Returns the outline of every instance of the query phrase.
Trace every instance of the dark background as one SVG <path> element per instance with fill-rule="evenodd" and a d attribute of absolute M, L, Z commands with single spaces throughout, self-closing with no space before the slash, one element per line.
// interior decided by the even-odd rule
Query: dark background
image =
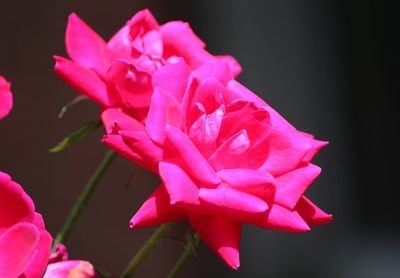
<path fill-rule="evenodd" d="M 315 134 L 317 138 L 331 142 L 314 161 L 323 168 L 322 174 L 308 191 L 308 196 L 322 208 L 334 215 L 333 224 L 314 228 L 310 233 L 294 234 L 272 231 L 246 226 L 242 238 L 240 271 L 230 270 L 203 245 L 199 250 L 203 262 L 192 258 L 183 271 L 181 277 L 389 277 L 400 277 L 400 248 L 397 187 L 398 159 L 397 153 L 399 138 L 396 134 L 399 125 L 395 117 L 398 105 L 394 98 L 399 92 L 399 46 L 395 41 L 399 30 L 397 9 L 385 2 L 365 1 L 359 3 L 346 1 L 136 1 L 20 1 L 2 0 L 0 6 L 0 71 L 12 84 L 16 104 L 10 116 L 0 123 L 0 169 L 12 175 L 34 199 L 37 208 L 44 216 L 48 230 L 55 235 L 80 191 L 106 150 L 100 143 L 101 131 L 59 154 L 51 154 L 46 151 L 67 134 L 89 120 L 98 119 L 98 108 L 90 102 L 84 102 L 71 109 L 61 121 L 57 117 L 60 107 L 78 95 L 53 74 L 52 54 L 65 55 L 64 34 L 68 13 L 75 12 L 107 40 L 139 9 L 150 8 L 160 23 L 175 19 L 189 21 L 193 29 L 207 44 L 208 50 L 213 54 L 233 54 L 245 68 L 239 80 L 262 97 L 299 129 Z M 143 171 L 135 185 L 127 189 L 126 185 L 136 166 L 122 158 L 117 158 L 79 222 L 67 244 L 72 258 L 87 259 L 96 265 L 116 274 L 120 273 L 130 258 L 155 228 L 130 230 L 126 223 L 157 184 L 157 178 Z M 186 224 L 182 225 L 161 243 L 139 272 L 137 277 L 164 277 L 183 249 L 174 237 L 181 237 Z"/>

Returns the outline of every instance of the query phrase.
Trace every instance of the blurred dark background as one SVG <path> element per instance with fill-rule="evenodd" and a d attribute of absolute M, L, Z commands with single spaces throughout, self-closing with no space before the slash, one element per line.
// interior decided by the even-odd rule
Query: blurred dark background
<path fill-rule="evenodd" d="M 53 74 L 52 54 L 65 55 L 64 34 L 68 13 L 75 12 L 105 39 L 109 39 L 134 13 L 143 8 L 150 8 L 160 23 L 175 19 L 188 21 L 213 54 L 233 54 L 245 68 L 239 80 L 262 97 L 298 128 L 331 142 L 314 161 L 323 168 L 322 174 L 309 190 L 308 196 L 322 208 L 335 216 L 332 224 L 315 228 L 307 234 L 282 233 L 246 226 L 242 238 L 240 271 L 230 270 L 203 245 L 199 250 L 203 262 L 192 258 L 183 271 L 181 277 L 360 277 L 400 277 L 400 252 L 398 196 L 395 192 L 399 165 L 397 153 L 399 137 L 396 129 L 400 126 L 394 116 L 399 107 L 394 95 L 399 93 L 399 44 L 395 41 L 399 29 L 397 9 L 388 2 L 368 1 L 359 2 L 341 1 L 128 1 L 20 1 L 2 0 L 0 6 L 0 73 L 10 81 L 15 98 L 15 106 L 10 116 L 0 123 L 0 169 L 12 175 L 34 199 L 38 211 L 43 214 L 49 231 L 55 235 L 80 191 L 106 150 L 100 143 L 101 131 L 59 154 L 51 154 L 46 151 L 67 134 L 88 121 L 98 118 L 98 108 L 90 102 L 84 102 L 74 107 L 60 120 L 57 115 L 61 107 L 78 95 Z M 71 258 L 84 258 L 117 275 L 154 229 L 129 230 L 127 223 L 132 215 L 157 184 L 158 180 L 152 174 L 143 172 L 134 186 L 127 188 L 126 184 L 136 167 L 124 158 L 117 158 L 79 222 L 68 243 Z M 137 277 L 163 277 L 170 269 L 183 248 L 172 237 L 182 237 L 185 224 L 181 224 L 156 250 L 138 273 Z"/>

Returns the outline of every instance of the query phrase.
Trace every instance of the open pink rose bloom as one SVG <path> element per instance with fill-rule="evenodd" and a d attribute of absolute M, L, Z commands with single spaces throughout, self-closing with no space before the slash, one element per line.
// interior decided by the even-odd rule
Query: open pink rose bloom
<path fill-rule="evenodd" d="M 102 117 L 108 134 L 104 138 L 104 142 L 117 151 L 141 165 L 159 174 L 163 182 L 142 206 L 129 223 L 132 228 L 149 226 L 186 218 L 203 241 L 231 267 L 237 269 L 239 265 L 239 246 L 242 224 L 247 223 L 270 229 L 294 232 L 308 232 L 311 226 L 327 223 L 332 220 L 332 216 L 324 212 L 303 195 L 320 173 L 320 168 L 311 163 L 312 158 L 327 142 L 315 140 L 311 135 L 298 131 L 274 110 L 252 92 L 233 79 L 229 64 L 224 61 L 216 61 L 203 65 L 192 71 L 183 58 L 175 63 L 165 66 L 154 73 L 152 81 L 154 88 L 145 127 L 121 109 L 111 108 L 104 111 Z"/>
<path fill-rule="evenodd" d="M 170 63 L 174 63 L 179 57 L 184 58 L 187 64 L 193 69 L 203 64 L 217 60 L 227 61 L 233 73 L 237 75 L 241 70 L 240 66 L 235 59 L 229 56 L 213 56 L 204 49 L 205 45 L 193 32 L 187 23 L 176 21 L 169 22 L 160 26 L 148 10 L 143 10 L 134 15 L 131 20 L 110 39 L 107 43 L 75 14 L 70 14 L 66 34 L 66 48 L 71 60 L 56 56 L 56 62 L 55 71 L 59 76 L 75 89 L 103 107 L 110 107 L 114 106 L 123 108 L 126 112 L 138 119 L 143 121 L 148 109 L 152 92 L 152 74 L 158 69 Z"/>
<path fill-rule="evenodd" d="M 106 131 L 103 141 L 106 145 L 144 168 L 160 175 L 162 183 L 135 214 L 129 224 L 133 228 L 150 226 L 183 219 L 187 219 L 203 241 L 231 267 L 237 269 L 240 265 L 239 252 L 242 224 L 250 224 L 269 229 L 293 232 L 308 232 L 311 226 L 329 223 L 333 217 L 321 210 L 304 195 L 307 189 L 322 170 L 310 162 L 327 142 L 315 140 L 312 135 L 297 130 L 272 108 L 255 94 L 235 80 L 242 68 L 231 56 L 213 56 L 205 50 L 205 44 L 197 37 L 186 23 L 174 21 L 159 25 L 147 9 L 139 12 L 107 43 L 74 14 L 69 17 L 66 35 L 66 46 L 70 60 L 56 56 L 55 72 L 68 84 L 100 105 L 102 109 L 101 117 Z"/>
<path fill-rule="evenodd" d="M 43 220 L 41 215 L 35 211 L 34 203 L 31 199 L 24 191 L 21 186 L 13 181 L 8 174 L 0 172 L 0 278 L 7 278 L 25 277 L 30 278 L 42 277 L 46 269 L 49 258 L 52 238 L 45 228 Z"/>

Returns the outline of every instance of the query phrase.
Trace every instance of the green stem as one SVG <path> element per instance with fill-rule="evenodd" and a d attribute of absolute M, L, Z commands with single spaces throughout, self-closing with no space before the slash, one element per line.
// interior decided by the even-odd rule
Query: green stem
<path fill-rule="evenodd" d="M 187 244 L 184 251 L 177 261 L 173 268 L 172 269 L 169 273 L 167 277 L 170 278 L 175 278 L 180 271 L 181 271 L 183 267 L 186 263 L 190 257 L 191 253 L 192 255 L 193 250 L 200 240 L 199 236 L 196 233 L 194 236 L 194 240 L 192 243 L 191 241 L 187 243 Z"/>
<path fill-rule="evenodd" d="M 157 244 L 170 229 L 172 227 L 173 223 L 168 223 L 160 226 L 146 242 L 139 251 L 132 259 L 127 266 L 121 276 L 121 278 L 127 278 L 132 277 L 134 273 L 135 273 L 145 260 L 155 247 Z"/>
<path fill-rule="evenodd" d="M 116 158 L 116 154 L 113 150 L 108 150 L 105 156 L 84 188 L 74 206 L 71 210 L 64 224 L 54 240 L 52 249 L 53 253 L 57 244 L 65 242 L 69 236 L 71 232 L 83 210 L 86 206 L 98 185 L 101 179 L 104 175 L 111 164 L 111 162 Z"/>

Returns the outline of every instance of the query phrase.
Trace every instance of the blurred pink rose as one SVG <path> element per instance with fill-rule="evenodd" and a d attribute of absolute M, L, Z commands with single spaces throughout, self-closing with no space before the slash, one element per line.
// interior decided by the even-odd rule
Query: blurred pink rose
<path fill-rule="evenodd" d="M 66 249 L 64 245 L 58 243 L 57 247 L 56 252 L 51 255 L 47 269 L 45 274 L 43 278 L 68 278 L 72 277 L 77 278 L 93 278 L 97 277 L 93 266 L 89 262 L 80 260 L 68 260 L 68 254 Z"/>
<path fill-rule="evenodd" d="M 11 109 L 13 104 L 13 98 L 10 89 L 10 85 L 0 74 L 0 120 L 6 116 L 7 116 Z"/>
<path fill-rule="evenodd" d="M 66 34 L 66 47 L 70 60 L 58 56 L 54 57 L 56 61 L 55 71 L 65 82 L 103 107 L 122 107 L 124 111 L 140 121 L 145 119 L 153 88 L 151 80 L 154 72 L 165 65 L 176 62 L 179 57 L 184 58 L 187 64 L 193 69 L 205 63 L 217 60 L 224 60 L 228 62 L 234 75 L 240 74 L 241 68 L 234 58 L 227 56 L 213 56 L 204 49 L 205 45 L 193 32 L 187 23 L 179 21 L 172 21 L 160 26 L 149 10 L 142 10 L 136 14 L 107 43 L 75 14 L 70 14 Z"/>
<path fill-rule="evenodd" d="M 200 67 L 192 72 L 182 59 L 178 63 L 161 68 L 153 76 L 154 89 L 145 129 L 138 130 L 136 121 L 118 109 L 109 109 L 103 112 L 103 120 L 109 134 L 103 139 L 108 145 L 136 162 L 140 159 L 148 164 L 149 168 L 159 172 L 163 182 L 142 206 L 130 222 L 131 227 L 143 227 L 186 218 L 203 241 L 231 267 L 235 269 L 239 267 L 239 245 L 242 224 L 247 223 L 270 229 L 294 232 L 310 231 L 310 226 L 331 222 L 332 217 L 321 210 L 303 195 L 320 173 L 320 168 L 309 162 L 326 142 L 314 140 L 311 135 L 298 131 L 260 98 L 233 79 L 227 63 L 215 62 Z"/>
<path fill-rule="evenodd" d="M 30 197 L 26 194 L 19 184 L 15 183 L 7 174 L 0 172 L 0 278 L 11 278 L 20 277 L 33 278 L 42 277 L 46 269 L 50 253 L 52 238 L 45 228 L 41 214 L 35 212 L 34 204 Z"/>

